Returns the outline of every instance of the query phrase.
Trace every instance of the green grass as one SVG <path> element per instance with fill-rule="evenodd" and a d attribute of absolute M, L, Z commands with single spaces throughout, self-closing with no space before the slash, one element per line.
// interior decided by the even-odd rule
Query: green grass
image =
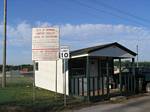
<path fill-rule="evenodd" d="M 63 95 L 57 94 L 56 94 L 53 92 L 38 88 L 35 89 L 35 100 L 33 100 L 33 89 L 32 78 L 30 77 L 14 77 L 16 78 L 11 78 L 7 79 L 7 87 L 5 88 L 0 88 L 0 111 L 2 107 L 9 106 L 21 106 L 22 109 L 22 107 L 35 109 L 36 107 L 36 110 L 44 109 L 57 110 L 62 110 L 64 108 L 63 103 Z M 80 100 L 78 99 L 68 97 L 67 103 L 69 103 L 69 105 L 79 104 Z"/>
<path fill-rule="evenodd" d="M 0 108 L 3 107 L 9 106 L 10 107 L 16 107 L 20 106 L 22 109 L 22 107 L 27 108 L 31 108 L 32 106 L 32 110 L 34 108 L 40 109 L 47 108 L 51 108 L 53 110 L 57 108 L 58 109 L 63 108 L 63 104 L 61 95 L 57 94 L 57 95 L 53 92 L 52 92 L 45 90 L 37 88 L 35 90 L 35 100 L 33 100 L 33 89 L 32 78 L 28 77 L 20 77 L 16 78 L 11 78 L 7 79 L 7 87 L 5 88 L 0 88 Z"/>
<path fill-rule="evenodd" d="M 8 105 L 12 104 L 21 105 L 19 104 L 24 105 L 29 105 L 33 104 L 33 88 L 32 79 L 28 77 L 18 77 L 20 78 L 8 79 L 7 82 L 7 87 L 5 88 L 0 88 L 0 103 L 1 105 L 6 104 L 10 104 Z M 42 102 L 43 100 L 46 101 L 44 100 L 54 101 L 55 95 L 55 94 L 56 93 L 45 90 L 37 88 L 35 90 L 35 97 L 36 99 L 34 103 L 37 103 L 38 101 Z M 58 97 L 59 97 L 58 93 L 57 96 Z"/>

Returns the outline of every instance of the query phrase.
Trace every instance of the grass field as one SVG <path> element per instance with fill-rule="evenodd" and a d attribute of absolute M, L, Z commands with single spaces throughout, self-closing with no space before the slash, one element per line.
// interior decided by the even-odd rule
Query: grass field
<path fill-rule="evenodd" d="M 32 110 L 40 111 L 40 110 L 44 111 L 48 110 L 55 111 L 63 110 L 64 109 L 63 102 L 63 95 L 57 94 L 54 93 L 49 91 L 37 88 L 35 90 L 35 100 L 33 100 L 33 89 L 32 78 L 30 77 L 17 77 L 13 78 L 8 78 L 7 81 L 7 87 L 3 89 L 4 88 L 0 88 L 0 112 L 8 109 L 8 110 L 13 108 L 14 111 L 14 107 L 17 109 L 22 109 L 22 112 L 26 110 L 26 108 L 29 112 Z M 80 100 L 68 97 L 68 102 L 70 106 L 74 104 L 75 103 L 79 103 L 80 101 Z M 11 112 L 13 112 L 12 109 Z"/>

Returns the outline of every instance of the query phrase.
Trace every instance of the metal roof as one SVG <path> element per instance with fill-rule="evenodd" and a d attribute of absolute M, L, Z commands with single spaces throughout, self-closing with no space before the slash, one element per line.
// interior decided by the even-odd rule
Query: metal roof
<path fill-rule="evenodd" d="M 72 55 L 70 56 L 75 56 L 84 54 L 88 54 L 93 52 L 99 50 L 113 46 L 119 47 L 121 49 L 125 51 L 134 56 L 138 55 L 137 54 L 129 49 L 116 42 L 112 43 L 106 44 L 90 47 L 81 49 L 73 51 L 72 50 L 70 54 Z"/>

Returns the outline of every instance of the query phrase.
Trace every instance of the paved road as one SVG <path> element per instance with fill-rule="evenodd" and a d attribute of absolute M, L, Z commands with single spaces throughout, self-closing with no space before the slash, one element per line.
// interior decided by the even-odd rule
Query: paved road
<path fill-rule="evenodd" d="M 143 97 L 131 99 L 123 103 L 111 104 L 102 104 L 94 106 L 83 108 L 79 110 L 73 110 L 69 112 L 150 112 L 150 96 L 145 96 Z"/>

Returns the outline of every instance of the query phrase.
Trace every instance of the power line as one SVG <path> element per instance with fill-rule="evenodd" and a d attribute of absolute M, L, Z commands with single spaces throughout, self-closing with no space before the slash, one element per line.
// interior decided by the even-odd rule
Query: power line
<path fill-rule="evenodd" d="M 78 4 L 87 8 L 94 10 L 98 12 L 100 12 L 111 15 L 112 16 L 117 17 L 121 19 L 126 21 L 131 22 L 139 26 L 146 26 L 146 25 L 140 22 L 127 18 L 123 17 L 120 15 L 115 14 L 111 12 L 109 12 L 105 10 L 100 9 L 95 7 L 93 7 L 89 5 L 84 3 L 77 0 L 74 0 L 74 3 Z"/>
<path fill-rule="evenodd" d="M 119 9 L 109 5 L 101 1 L 95 0 L 95 2 L 102 6 L 113 10 L 120 13 L 128 16 L 141 21 L 148 23 L 150 23 L 150 20 L 143 18 L 133 14 Z"/>

